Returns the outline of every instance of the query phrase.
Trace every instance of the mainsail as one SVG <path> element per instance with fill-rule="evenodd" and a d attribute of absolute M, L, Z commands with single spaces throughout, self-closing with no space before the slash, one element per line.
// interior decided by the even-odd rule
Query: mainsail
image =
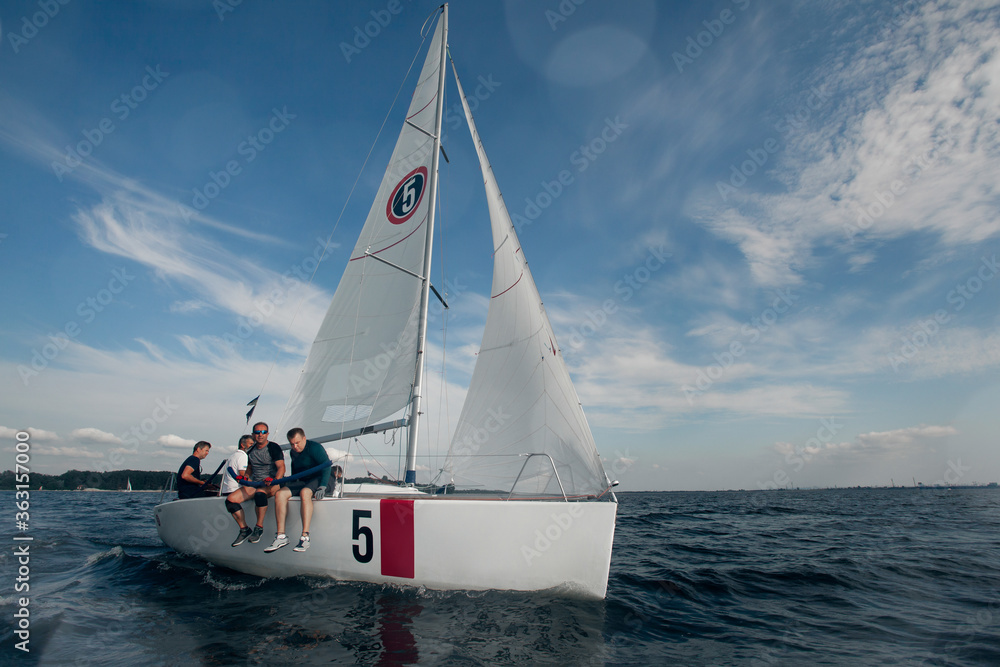
<path fill-rule="evenodd" d="M 520 494 L 557 494 L 561 491 L 553 473 L 553 463 L 566 493 L 571 496 L 598 495 L 609 486 L 593 437 L 552 330 L 459 82 L 459 91 L 484 178 L 494 244 L 494 267 L 491 298 L 482 342 L 467 395 L 444 469 L 457 485 L 508 491 L 521 473 L 515 490 Z M 536 453 L 549 456 L 532 457 L 526 467 L 524 455 Z"/>
<path fill-rule="evenodd" d="M 440 103 L 439 80 L 445 27 L 443 21 L 438 23 L 393 154 L 347 267 L 312 346 L 282 421 L 285 426 L 301 426 L 312 439 L 332 440 L 374 425 L 399 412 L 411 401 L 416 370 L 422 279 L 427 268 L 428 236 L 432 218 L 432 174 L 436 149 L 434 138 Z"/>

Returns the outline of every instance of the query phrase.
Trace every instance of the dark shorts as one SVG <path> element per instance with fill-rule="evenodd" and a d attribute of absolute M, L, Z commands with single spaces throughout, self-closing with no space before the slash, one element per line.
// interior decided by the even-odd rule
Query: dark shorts
<path fill-rule="evenodd" d="M 287 487 L 291 492 L 293 496 L 299 496 L 302 489 L 309 488 L 312 492 L 314 496 L 319 487 L 319 478 L 313 478 L 308 481 L 298 480 L 294 480 L 288 483 Z"/>
<path fill-rule="evenodd" d="M 261 483 L 261 487 L 244 486 L 240 487 L 252 492 L 268 492 L 268 487 L 263 485 L 264 479 L 262 478 L 260 479 L 250 478 L 250 481 L 257 483 Z M 280 484 L 272 484 L 271 487 L 276 490 L 281 488 L 283 486 Z"/>

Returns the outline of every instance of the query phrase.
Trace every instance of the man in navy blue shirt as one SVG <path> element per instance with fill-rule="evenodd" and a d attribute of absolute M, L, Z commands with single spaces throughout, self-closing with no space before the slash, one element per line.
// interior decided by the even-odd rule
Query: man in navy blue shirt
<path fill-rule="evenodd" d="M 201 472 L 200 468 L 201 460 L 207 457 L 211 444 L 206 441 L 198 441 L 194 447 L 193 454 L 186 459 L 179 469 L 177 475 L 178 499 L 187 499 L 201 497 L 211 488 L 206 486 L 206 482 L 200 479 Z"/>

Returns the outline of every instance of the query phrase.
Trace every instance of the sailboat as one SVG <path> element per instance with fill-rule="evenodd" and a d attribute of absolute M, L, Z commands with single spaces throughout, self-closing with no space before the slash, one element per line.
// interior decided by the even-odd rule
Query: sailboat
<path fill-rule="evenodd" d="M 132 486 L 131 488 L 130 478 L 127 478 L 127 486 L 125 491 L 128 492 L 132 492 Z"/>
<path fill-rule="evenodd" d="M 283 416 L 282 427 L 301 426 L 312 440 L 328 443 L 391 430 L 407 433 L 404 485 L 352 484 L 338 497 L 314 501 L 310 550 L 299 553 L 287 549 L 263 553 L 275 533 L 273 500 L 260 543 L 229 546 L 237 527 L 218 497 L 168 501 L 154 508 L 159 537 L 171 548 L 241 572 L 270 577 L 305 575 L 443 590 L 553 590 L 569 596 L 602 599 L 606 593 L 618 503 L 565 363 L 501 195 L 454 66 L 453 71 L 483 175 L 491 224 L 494 262 L 491 297 L 483 338 L 466 398 L 442 473 L 449 478 L 443 488 L 474 489 L 475 493 L 428 493 L 416 489 L 418 427 L 423 410 L 425 343 L 429 300 L 438 294 L 430 282 L 444 92 L 448 57 L 448 5 L 444 4 L 387 170 Z M 297 497 L 292 499 L 285 533 L 294 536 L 300 527 Z"/>

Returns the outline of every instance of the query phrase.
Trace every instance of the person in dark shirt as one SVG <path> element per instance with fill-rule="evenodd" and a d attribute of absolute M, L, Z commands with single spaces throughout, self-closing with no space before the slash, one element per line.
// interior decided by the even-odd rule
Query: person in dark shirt
<path fill-rule="evenodd" d="M 249 537 L 249 542 L 254 543 L 260 541 L 263 531 L 263 524 L 268 504 L 268 498 L 276 493 L 282 486 L 271 484 L 271 481 L 285 476 L 285 466 L 284 455 L 279 445 L 268 440 L 269 426 L 265 423 L 259 422 L 253 425 L 253 437 L 255 445 L 248 450 L 248 470 L 247 477 L 252 481 L 266 483 L 263 487 L 244 486 L 227 497 L 227 501 L 237 504 L 253 498 L 255 502 L 257 522 Z"/>
<path fill-rule="evenodd" d="M 179 499 L 189 499 L 205 496 L 212 486 L 206 486 L 206 482 L 200 479 L 200 463 L 207 456 L 212 445 L 206 441 L 200 441 L 195 444 L 192 455 L 183 462 L 177 473 L 177 490 Z"/>
<path fill-rule="evenodd" d="M 313 498 L 321 499 L 330 478 L 330 459 L 324 447 L 319 443 L 307 440 L 302 428 L 292 428 L 287 435 L 291 447 L 290 452 L 292 475 L 326 464 L 320 471 L 290 482 L 275 495 L 277 535 L 273 543 L 264 550 L 267 554 L 289 544 L 284 531 L 289 498 L 296 494 L 301 499 L 301 510 L 302 533 L 300 540 L 294 551 L 303 552 L 309 548 L 309 534 L 311 518 L 313 510 Z"/>

